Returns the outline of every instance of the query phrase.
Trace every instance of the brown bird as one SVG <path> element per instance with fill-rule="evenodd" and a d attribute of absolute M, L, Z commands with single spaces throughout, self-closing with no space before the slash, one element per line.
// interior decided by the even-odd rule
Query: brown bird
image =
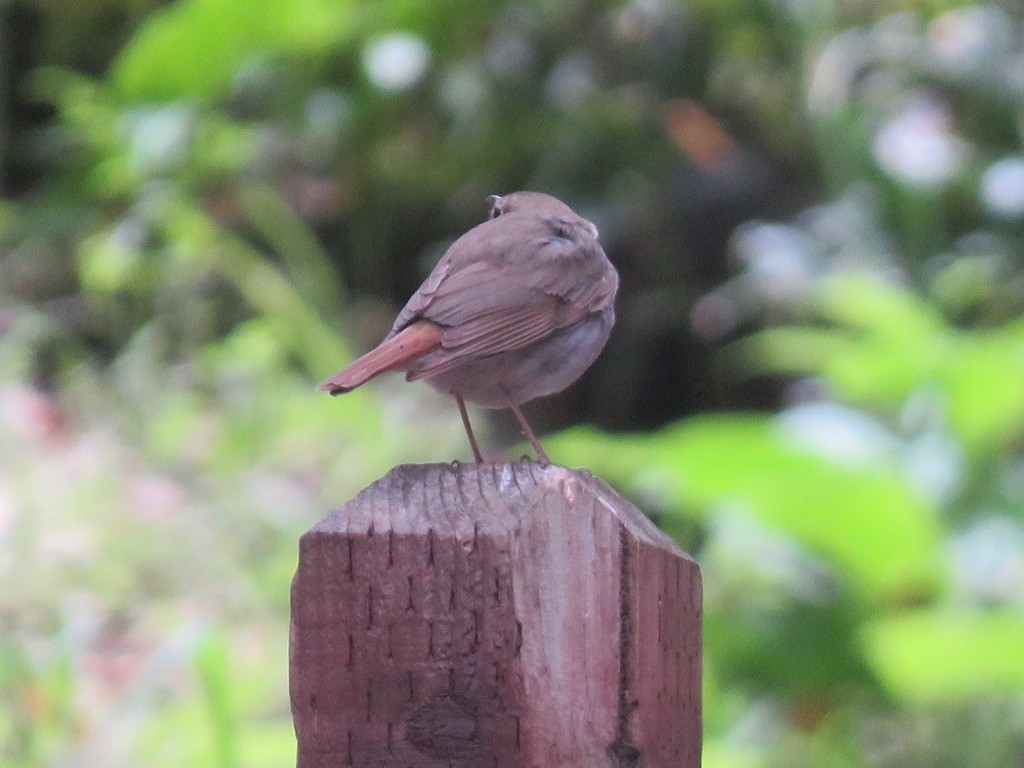
<path fill-rule="evenodd" d="M 491 218 L 456 239 L 400 313 L 391 330 L 379 345 L 318 386 L 334 395 L 347 392 L 386 371 L 404 371 L 408 381 L 423 380 L 455 398 L 477 463 L 483 461 L 465 406 L 466 399 L 487 408 L 510 408 L 543 465 L 551 463 L 519 407 L 528 400 L 560 392 L 581 376 L 605 346 L 614 322 L 614 304 L 619 276 L 599 244 L 597 228 L 554 197 L 534 191 L 492 196 Z"/>

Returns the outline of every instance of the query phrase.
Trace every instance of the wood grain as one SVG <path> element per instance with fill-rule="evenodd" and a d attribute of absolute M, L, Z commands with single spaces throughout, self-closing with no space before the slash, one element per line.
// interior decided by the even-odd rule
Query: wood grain
<path fill-rule="evenodd" d="M 589 473 L 525 462 L 514 464 L 398 466 L 304 535 L 292 590 L 291 699 L 298 743 L 298 768 L 369 766 L 388 768 L 536 768 L 591 767 L 695 768 L 700 762 L 700 575 L 696 564 L 629 503 Z"/>

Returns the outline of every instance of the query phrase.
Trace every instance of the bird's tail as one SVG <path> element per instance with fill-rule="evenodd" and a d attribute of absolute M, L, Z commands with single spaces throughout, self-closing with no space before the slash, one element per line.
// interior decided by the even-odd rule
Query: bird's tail
<path fill-rule="evenodd" d="M 339 395 L 350 391 L 382 373 L 403 368 L 416 359 L 439 347 L 441 340 L 441 328 L 428 320 L 420 320 L 412 324 L 336 373 L 319 386 L 318 390 L 328 392 L 332 395 Z"/>

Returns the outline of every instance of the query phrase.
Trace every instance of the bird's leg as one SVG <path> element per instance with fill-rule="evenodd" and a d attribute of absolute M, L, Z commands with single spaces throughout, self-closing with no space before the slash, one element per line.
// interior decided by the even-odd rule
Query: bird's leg
<path fill-rule="evenodd" d="M 535 449 L 539 463 L 543 466 L 547 466 L 551 464 L 550 460 L 542 448 L 538 439 L 526 420 L 519 406 L 511 403 L 509 406 L 519 423 L 524 434 Z"/>
<path fill-rule="evenodd" d="M 483 463 L 483 459 L 473 432 L 463 397 L 457 393 L 452 393 L 456 400 L 464 427 L 466 431 L 475 459 L 476 463 Z"/>

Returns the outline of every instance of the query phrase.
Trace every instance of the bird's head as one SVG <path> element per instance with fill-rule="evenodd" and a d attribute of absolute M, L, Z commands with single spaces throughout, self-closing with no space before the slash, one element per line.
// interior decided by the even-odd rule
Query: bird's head
<path fill-rule="evenodd" d="M 520 191 L 501 196 L 497 195 L 490 195 L 491 206 L 490 219 L 513 213 L 524 213 L 538 215 L 551 216 L 579 224 L 590 231 L 594 238 L 598 239 L 598 231 L 595 225 L 579 216 L 568 206 L 556 198 L 544 193 L 525 191 Z"/>

